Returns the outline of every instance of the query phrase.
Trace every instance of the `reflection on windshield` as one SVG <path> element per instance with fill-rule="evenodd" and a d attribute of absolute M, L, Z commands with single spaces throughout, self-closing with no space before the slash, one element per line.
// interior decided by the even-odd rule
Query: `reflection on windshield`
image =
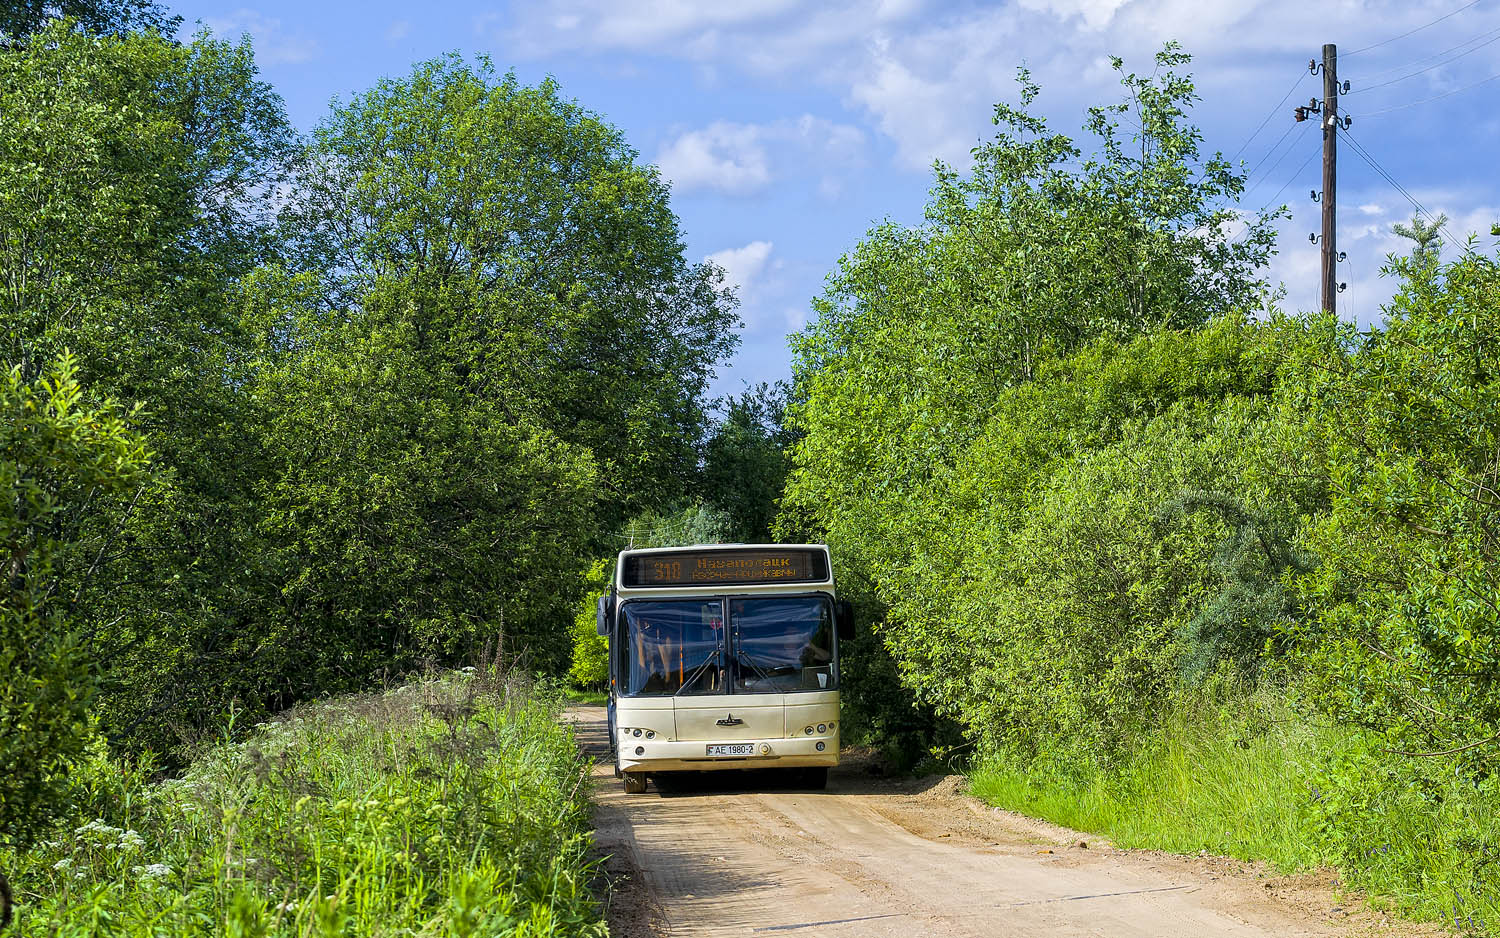
<path fill-rule="evenodd" d="M 691 600 L 675 601 L 632 602 L 622 605 L 629 658 L 625 693 L 632 695 L 712 694 L 724 690 L 724 669 L 722 603 L 716 599 L 709 601 Z"/>
<path fill-rule="evenodd" d="M 835 689 L 835 676 L 832 666 L 833 627 L 830 602 L 816 597 L 737 599 L 730 601 L 731 628 L 734 636 L 735 690 L 745 692 L 782 692 Z"/>

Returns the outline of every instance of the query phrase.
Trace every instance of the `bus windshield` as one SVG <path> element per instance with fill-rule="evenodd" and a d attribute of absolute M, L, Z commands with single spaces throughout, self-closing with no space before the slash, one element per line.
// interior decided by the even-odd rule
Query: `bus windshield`
<path fill-rule="evenodd" d="M 719 693 L 724 690 L 723 617 L 722 599 L 630 602 L 622 605 L 628 661 L 624 693 L 631 695 L 663 696 Z"/>
<path fill-rule="evenodd" d="M 834 634 L 831 603 L 819 597 L 769 597 L 730 600 L 730 627 L 734 640 L 734 687 L 737 692 L 781 693 L 808 690 L 835 689 L 835 673 L 832 666 Z"/>
<path fill-rule="evenodd" d="M 620 672 L 624 677 L 622 693 L 631 696 L 715 695 L 732 691 L 739 693 L 780 693 L 836 689 L 836 672 L 833 666 L 834 627 L 831 601 L 821 596 L 736 598 L 727 601 L 730 623 L 727 645 L 723 618 L 726 604 L 724 598 L 632 601 L 621 604 L 624 645 Z"/>

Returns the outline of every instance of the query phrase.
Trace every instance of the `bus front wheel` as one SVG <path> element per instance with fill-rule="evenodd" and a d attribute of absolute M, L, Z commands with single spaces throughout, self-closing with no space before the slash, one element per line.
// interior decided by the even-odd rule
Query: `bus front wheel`
<path fill-rule="evenodd" d="M 644 773 L 630 772 L 625 772 L 623 775 L 623 785 L 625 793 L 630 794 L 634 794 L 645 793 L 647 786 L 647 778 Z"/>

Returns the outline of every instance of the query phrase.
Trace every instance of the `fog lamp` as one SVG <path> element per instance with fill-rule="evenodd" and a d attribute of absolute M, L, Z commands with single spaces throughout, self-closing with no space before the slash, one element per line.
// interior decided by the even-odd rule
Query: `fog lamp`
<path fill-rule="evenodd" d="M 817 742 L 815 747 L 818 752 L 823 752 L 826 747 L 824 742 L 821 741 Z"/>
<path fill-rule="evenodd" d="M 642 755 L 645 751 L 643 746 L 637 746 L 635 749 L 635 755 Z"/>

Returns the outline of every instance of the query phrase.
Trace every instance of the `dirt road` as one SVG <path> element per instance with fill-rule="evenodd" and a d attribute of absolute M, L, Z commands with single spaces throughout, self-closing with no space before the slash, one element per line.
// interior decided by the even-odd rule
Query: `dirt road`
<path fill-rule="evenodd" d="M 827 792 L 796 790 L 765 774 L 716 773 L 626 796 L 608 766 L 603 709 L 581 707 L 570 714 L 582 744 L 596 755 L 596 829 L 615 886 L 609 916 L 615 938 L 655 936 L 941 936 L 1150 936 L 1156 938 L 1215 936 L 1272 936 L 1433 935 L 1441 932 L 1388 921 L 1356 900 L 1341 903 L 1326 877 L 1281 878 L 1236 861 L 1118 850 L 1074 832 L 987 808 L 958 792 L 959 778 L 903 782 L 882 780 L 853 765 L 834 770 Z"/>

